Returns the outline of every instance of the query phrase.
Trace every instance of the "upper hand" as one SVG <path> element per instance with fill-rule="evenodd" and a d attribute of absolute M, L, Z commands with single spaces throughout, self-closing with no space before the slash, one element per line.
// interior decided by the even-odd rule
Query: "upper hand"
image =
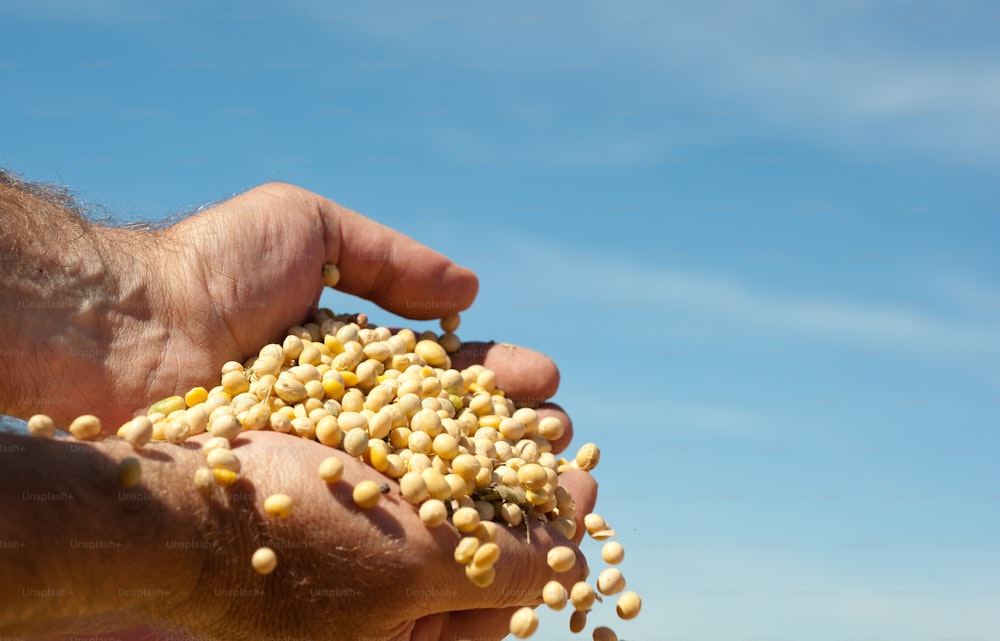
<path fill-rule="evenodd" d="M 304 189 L 281 183 L 265 184 L 158 232 L 106 229 L 103 235 L 106 289 L 111 293 L 99 305 L 109 308 L 101 322 L 82 321 L 86 344 L 100 345 L 101 359 L 63 349 L 51 367 L 63 377 L 58 399 L 39 398 L 33 411 L 48 413 L 62 426 L 83 412 L 98 415 L 107 434 L 160 398 L 185 392 L 192 387 L 217 382 L 221 365 L 230 360 L 244 360 L 266 343 L 282 340 L 288 327 L 301 323 L 318 303 L 323 288 L 322 267 L 326 262 L 338 265 L 342 276 L 336 289 L 364 298 L 391 312 L 413 319 L 433 319 L 468 308 L 479 288 L 475 274 L 416 241 Z"/>

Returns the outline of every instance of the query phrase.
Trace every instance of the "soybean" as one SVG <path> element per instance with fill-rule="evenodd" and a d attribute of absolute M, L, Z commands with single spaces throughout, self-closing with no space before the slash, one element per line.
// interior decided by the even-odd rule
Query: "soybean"
<path fill-rule="evenodd" d="M 431 528 L 442 525 L 447 520 L 447 510 L 443 501 L 432 498 L 421 504 L 419 510 L 419 516 L 426 527 Z"/>
<path fill-rule="evenodd" d="M 557 581 L 553 580 L 547 583 L 543 588 L 542 597 L 547 606 L 554 610 L 562 610 L 566 605 L 568 598 L 568 592 L 564 586 Z"/>
<path fill-rule="evenodd" d="M 471 563 L 465 566 L 467 578 L 476 586 L 485 588 L 490 586 L 494 581 L 496 573 L 495 569 L 492 565 L 484 566 L 479 566 Z"/>
<path fill-rule="evenodd" d="M 596 595 L 592 587 L 584 581 L 578 581 L 572 587 L 570 591 L 570 601 L 577 610 L 589 610 L 596 599 Z"/>
<path fill-rule="evenodd" d="M 46 438 L 51 438 L 55 436 L 56 431 L 56 427 L 52 418 L 44 414 L 35 414 L 28 419 L 27 423 L 28 431 L 32 436 Z"/>
<path fill-rule="evenodd" d="M 141 465 L 139 460 L 133 456 L 125 457 L 119 464 L 118 469 L 118 478 L 119 484 L 123 487 L 132 487 L 138 484 L 141 479 Z"/>
<path fill-rule="evenodd" d="M 520 608 L 511 616 L 510 623 L 510 633 L 517 638 L 523 639 L 531 636 L 536 630 L 538 626 L 538 617 L 536 612 L 531 608 L 526 606 Z"/>
<path fill-rule="evenodd" d="M 604 570 L 598 575 L 597 582 L 597 589 L 603 595 L 612 595 L 621 592 L 625 587 L 626 582 L 620 570 L 616 568 L 609 568 Z"/>
<path fill-rule="evenodd" d="M 471 562 L 477 566 L 492 566 L 498 561 L 501 551 L 499 545 L 493 542 L 481 544 L 477 550 Z"/>
<path fill-rule="evenodd" d="M 286 494 L 280 493 L 269 496 L 265 501 L 264 506 L 265 511 L 272 516 L 281 519 L 287 518 L 292 513 L 293 502 L 291 497 Z"/>
<path fill-rule="evenodd" d="M 400 497 L 415 508 L 425 526 L 432 529 L 449 522 L 463 536 L 456 552 L 470 582 L 483 587 L 493 583 L 501 550 L 496 540 L 498 522 L 529 541 L 531 530 L 541 522 L 572 539 L 577 527 L 575 502 L 558 480 L 566 469 L 594 470 L 601 458 L 595 443 L 585 443 L 572 457 L 560 458 L 552 446 L 565 435 L 566 426 L 555 416 L 541 416 L 533 407 L 520 407 L 501 390 L 495 373 L 480 364 L 453 370 L 451 357 L 460 347 L 458 313 L 439 319 L 440 332 L 386 329 L 369 324 L 367 316 L 317 311 L 300 325 L 288 329 L 284 340 L 263 346 L 251 359 L 224 363 L 215 387 L 193 387 L 184 395 L 160 399 L 143 414 L 122 426 L 118 433 L 138 449 L 151 440 L 182 441 L 207 429 L 212 436 L 203 447 L 208 467 L 196 471 L 193 485 L 206 496 L 239 480 L 240 460 L 228 446 L 245 430 L 264 429 L 293 434 L 339 450 L 397 481 Z M 544 587 L 541 600 L 555 610 L 572 601 L 571 630 L 583 630 L 589 609 L 598 598 L 593 587 L 580 580 L 569 591 L 554 579 Z M 351 496 L 363 510 L 376 506 L 389 486 L 366 479 L 356 483 Z M 546 556 L 554 573 L 572 572 L 578 552 L 574 546 L 556 546 Z M 625 587 L 621 572 L 612 568 L 601 572 L 595 585 L 600 594 L 618 594 Z M 318 469 L 320 480 L 331 485 L 343 479 L 344 465 L 341 456 L 324 458 Z M 512 630 L 519 639 L 531 634 L 537 625 L 537 614 L 529 607 L 512 616 Z M 617 535 L 598 514 L 587 514 L 583 522 L 590 537 L 602 541 Z M 77 438 L 97 438 L 102 430 L 96 417 L 79 417 L 68 429 Z M 268 496 L 263 509 L 275 518 L 286 518 L 293 508 L 288 494 Z M 625 592 L 618 600 L 619 617 L 636 616 L 640 602 L 634 592 Z M 606 542 L 600 556 L 609 565 L 621 564 L 625 549 L 616 541 Z M 320 270 L 324 286 L 338 286 L 341 274 L 337 266 L 327 262 Z M 39 427 L 34 416 L 29 427 L 33 434 L 52 435 L 55 426 Z M 613 640 L 608 628 L 596 628 L 595 641 Z"/>
<path fill-rule="evenodd" d="M 319 476 L 327 483 L 337 483 L 342 477 L 344 467 L 342 462 L 339 458 L 331 456 L 323 460 L 319 467 Z"/>
<path fill-rule="evenodd" d="M 210 495 L 216 486 L 216 480 L 213 471 L 209 468 L 199 468 L 194 475 L 194 486 L 199 492 L 206 496 Z"/>
<path fill-rule="evenodd" d="M 559 573 L 566 572 L 573 568 L 576 562 L 576 555 L 573 549 L 567 546 L 557 546 L 550 549 L 547 554 L 547 562 L 550 568 Z"/>
<path fill-rule="evenodd" d="M 607 563 L 613 565 L 621 563 L 624 558 L 624 548 L 618 541 L 608 541 L 603 546 L 601 551 L 602 559 Z"/>
<path fill-rule="evenodd" d="M 627 620 L 634 618 L 639 614 L 641 607 L 641 599 L 637 593 L 633 591 L 626 591 L 618 599 L 616 607 L 617 615 L 621 618 Z"/>
<path fill-rule="evenodd" d="M 265 575 L 272 573 L 276 569 L 278 561 L 277 556 L 273 549 L 266 547 L 261 547 L 254 552 L 251 559 L 251 563 L 254 569 L 260 574 Z"/>
<path fill-rule="evenodd" d="M 69 433 L 75 438 L 79 440 L 94 440 L 100 435 L 102 427 L 99 418 L 93 415 L 86 414 L 77 417 L 71 423 L 68 429 Z"/>
<path fill-rule="evenodd" d="M 459 541 L 454 552 L 454 558 L 457 563 L 465 565 L 472 561 L 480 545 L 479 539 L 474 536 L 464 536 Z"/>
<path fill-rule="evenodd" d="M 142 448 L 149 442 L 153 434 L 153 425 L 147 415 L 142 415 L 134 418 L 123 426 L 122 433 L 122 437 L 136 449 Z"/>
<path fill-rule="evenodd" d="M 599 626 L 594 629 L 592 635 L 593 641 L 618 641 L 618 638 L 615 632 L 610 628 L 603 626 Z"/>
<path fill-rule="evenodd" d="M 574 461 L 580 470 L 589 471 L 595 468 L 599 462 L 600 458 L 600 451 L 596 444 L 592 443 L 586 443 L 579 449 Z"/>
<path fill-rule="evenodd" d="M 378 483 L 368 479 L 360 481 L 356 484 L 352 493 L 354 502 L 361 508 L 368 509 L 375 507 L 381 499 L 382 491 Z"/>
<path fill-rule="evenodd" d="M 322 270 L 322 276 L 326 287 L 333 288 L 339 283 L 341 275 L 339 269 L 336 265 L 329 263 L 323 265 Z"/>

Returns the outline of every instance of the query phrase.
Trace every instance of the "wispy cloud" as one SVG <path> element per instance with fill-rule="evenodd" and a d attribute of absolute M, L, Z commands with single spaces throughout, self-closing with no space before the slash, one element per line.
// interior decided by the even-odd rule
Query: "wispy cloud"
<path fill-rule="evenodd" d="M 455 66 L 483 64 L 485 72 L 462 79 L 474 94 L 488 96 L 499 108 L 527 94 L 569 93 L 580 113 L 560 113 L 541 137 L 533 127 L 517 132 L 485 122 L 472 138 L 478 148 L 491 148 L 520 161 L 646 163 L 721 141 L 737 144 L 747 136 L 781 136 L 850 154 L 876 155 L 919 152 L 947 162 L 998 162 L 994 132 L 1000 112 L 1000 85 L 995 81 L 1000 55 L 993 44 L 993 24 L 1000 24 L 1000 11 L 988 3 L 909 3 L 901 5 L 861 1 L 816 6 L 786 0 L 744 3 L 726 1 L 689 4 L 593 0 L 548 4 L 524 11 L 510 6 L 476 5 L 415 10 L 406 3 L 333 15 L 311 0 L 301 0 L 300 11 L 320 17 L 319 28 L 344 29 L 385 43 L 385 56 L 410 56 L 416 45 L 431 61 L 463 51 Z M 516 158 L 527 142 L 538 151 L 534 158 Z"/>
<path fill-rule="evenodd" d="M 620 29 L 619 49 L 664 63 L 665 75 L 684 78 L 686 89 L 754 114 L 777 130 L 789 130 L 815 142 L 899 151 L 916 150 L 968 160 L 998 161 L 995 140 L 983 132 L 995 131 L 1000 107 L 1000 88 L 993 80 L 1000 59 L 984 25 L 1000 22 L 995 6 L 976 2 L 959 4 L 846 2 L 818 9 L 792 1 L 747 3 L 717 2 L 681 6 L 641 2 L 592 5 L 602 25 L 630 15 L 628 30 Z"/>
<path fill-rule="evenodd" d="M 1000 291 L 966 275 L 952 272 L 932 274 L 929 281 L 933 287 L 943 299 L 955 305 L 964 312 L 974 314 L 989 315 L 1000 326 Z"/>
<path fill-rule="evenodd" d="M 546 267 L 533 272 L 532 278 L 540 280 L 538 286 L 559 296 L 588 303 L 602 309 L 639 306 L 656 311 L 679 309 L 688 310 L 712 319 L 720 319 L 752 326 L 764 330 L 886 347 L 902 347 L 915 352 L 945 355 L 1000 353 L 1000 330 L 995 321 L 995 313 L 985 316 L 966 309 L 936 313 L 899 303 L 876 303 L 826 295 L 821 292 L 795 293 L 774 293 L 773 288 L 736 277 L 713 275 L 632 262 L 622 257 L 576 253 L 556 247 L 537 245 L 529 247 L 522 239 L 508 246 L 525 248 L 522 264 L 530 265 L 540 256 L 546 257 Z M 974 299 L 985 290 L 982 285 L 975 293 L 967 289 L 961 292 L 964 297 Z"/>

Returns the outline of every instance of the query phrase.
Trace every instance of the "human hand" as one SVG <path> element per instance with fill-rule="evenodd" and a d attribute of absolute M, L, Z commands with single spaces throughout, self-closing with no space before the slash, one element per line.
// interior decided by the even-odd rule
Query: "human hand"
<path fill-rule="evenodd" d="M 338 265 L 342 276 L 337 290 L 364 298 L 395 314 L 414 319 L 434 319 L 469 307 L 479 286 L 475 274 L 414 240 L 306 190 L 286 184 L 265 184 L 165 229 L 151 232 L 100 227 L 94 240 L 102 265 L 88 267 L 94 282 L 77 288 L 81 295 L 99 300 L 71 301 L 68 307 L 86 309 L 58 323 L 66 337 L 38 336 L 40 344 L 67 343 L 66 347 L 48 351 L 23 399 L 27 406 L 15 406 L 10 413 L 47 413 L 63 426 L 82 412 L 101 417 L 105 433 L 113 433 L 119 425 L 155 401 L 213 380 L 224 361 L 246 359 L 264 344 L 282 339 L 287 328 L 303 321 L 318 302 L 324 285 L 321 272 L 324 262 Z M 71 299 L 78 291 L 62 291 L 59 296 Z"/>
<path fill-rule="evenodd" d="M 543 552 L 565 539 L 558 533 L 535 523 L 530 544 L 520 529 L 501 528 L 499 539 L 503 552 L 494 584 L 486 589 L 473 586 L 452 556 L 459 535 L 447 525 L 429 531 L 420 521 L 413 507 L 398 498 L 398 484 L 339 451 L 318 444 L 271 433 L 246 433 L 244 446 L 237 447 L 252 498 L 242 508 L 257 530 L 233 568 L 232 549 L 222 558 L 229 578 L 242 571 L 243 585 L 266 585 L 265 608 L 241 598 L 232 599 L 222 627 L 209 633 L 224 639 L 233 621 L 243 622 L 254 637 L 334 638 L 343 629 L 371 638 L 444 639 L 470 636 L 500 639 L 508 634 L 510 613 L 518 606 L 539 604 L 541 588 L 552 576 Z M 267 315 L 240 326 L 225 322 L 239 353 L 250 353 L 304 317 L 316 303 L 322 285 L 318 277 L 323 262 L 337 263 L 343 277 L 337 289 L 368 299 L 393 312 L 411 318 L 433 318 L 466 308 L 475 296 L 476 278 L 425 247 L 321 199 L 320 214 L 335 217 L 337 233 L 329 233 L 330 221 L 321 246 L 315 229 L 303 230 L 299 241 L 285 237 L 271 261 L 291 274 L 318 274 L 314 282 L 293 279 L 296 292 L 274 281 L 251 281 L 244 289 L 218 277 L 218 273 L 183 288 L 209 291 L 208 302 L 227 313 L 226 300 L 266 300 L 284 297 L 301 304 L 267 308 Z M 553 362 L 535 352 L 508 345 L 468 343 L 452 359 L 458 368 L 478 361 L 497 372 L 499 385 L 512 397 L 534 404 L 553 396 L 560 380 Z M 224 204 L 215 229 L 227 229 L 230 217 L 289 208 L 268 202 L 305 199 L 310 206 L 296 205 L 296 212 L 315 207 L 315 196 L 287 186 L 271 187 Z M 364 478 L 388 483 L 394 490 L 372 511 L 359 511 L 350 499 L 349 488 Z M 265 579 L 253 573 L 245 563 L 255 546 L 274 541 L 281 557 L 281 571 Z M 593 509 L 597 489 L 590 475 L 569 473 L 562 479 L 578 501 L 578 519 Z M 299 505 L 291 518 L 280 521 L 260 517 L 263 498 L 276 491 L 291 494 Z M 330 489 L 316 480 L 318 463 L 330 454 L 342 457 L 346 466 L 344 481 Z M 559 416 L 567 428 L 554 449 L 562 451 L 573 435 L 569 419 L 557 406 L 543 403 L 539 413 Z M 584 561 L 561 578 L 569 585 L 583 575 Z M 268 273 L 265 260 L 254 270 L 235 264 L 236 273 Z M 201 239 L 204 228 L 176 230 Z M 236 320 L 251 316 L 235 305 Z M 283 228 L 291 222 L 284 217 L 273 224 Z M 264 229 L 263 238 L 271 238 L 275 232 Z M 577 541 L 585 528 L 579 523 Z"/>
<path fill-rule="evenodd" d="M 174 582 L 162 592 L 169 595 L 183 595 L 183 600 L 127 599 L 115 605 L 104 604 L 103 611 L 119 610 L 119 616 L 105 618 L 103 627 L 74 630 L 74 635 L 112 630 L 118 625 L 145 622 L 154 628 L 115 632 L 116 639 L 156 639 L 162 633 L 212 639 L 500 639 L 508 634 L 509 618 L 516 607 L 538 604 L 542 585 L 554 577 L 568 587 L 584 576 L 585 562 L 581 554 L 573 571 L 555 575 L 546 564 L 546 550 L 568 541 L 556 529 L 532 522 L 530 539 L 523 528 L 497 527 L 502 550 L 496 577 L 489 588 L 474 587 L 452 556 L 459 534 L 449 525 L 426 529 L 414 506 L 400 499 L 397 483 L 343 452 L 306 439 L 269 431 L 246 431 L 232 445 L 241 462 L 241 480 L 203 500 L 192 486 L 191 467 L 205 462 L 194 446 L 208 439 L 207 433 L 189 440 L 187 447 L 160 444 L 141 457 L 157 468 L 137 496 L 166 496 L 168 511 L 181 513 L 178 527 L 189 533 L 174 533 L 175 528 L 166 528 L 152 538 L 159 541 L 148 546 L 145 572 Z M 593 510 L 597 487 L 589 473 L 565 471 L 559 483 L 571 491 L 577 505 L 576 543 L 583 535 L 582 517 Z M 534 356 L 525 362 L 519 349 L 489 352 L 499 372 L 524 372 L 527 380 L 542 380 L 554 367 L 532 367 L 545 361 Z M 388 484 L 391 491 L 370 511 L 357 508 L 350 490 L 362 479 Z M 249 558 L 257 547 L 268 546 L 277 551 L 279 569 L 264 577 L 253 571 Z M 289 494 L 295 503 L 291 516 L 280 520 L 265 514 L 263 501 L 274 492 Z M 340 482 L 327 486 L 316 473 L 321 461 L 330 456 L 340 457 L 346 472 Z M 112 583 L 104 591 L 120 595 L 122 585 L 160 588 L 133 575 L 123 584 Z M 557 406 L 547 405 L 538 414 L 556 416 L 569 423 Z M 188 568 L 186 585 L 177 584 L 178 568 Z M 122 456 L 122 442 L 108 441 L 115 447 L 112 461 Z M 186 510 L 168 509 L 179 500 L 186 501 Z M 191 524 L 200 523 L 200 532 L 192 537 Z M 173 466 L 157 462 L 174 458 Z"/>
<path fill-rule="evenodd" d="M 584 576 L 585 561 L 579 552 L 575 569 L 556 576 L 546 564 L 546 550 L 568 541 L 557 531 L 538 522 L 531 523 L 530 544 L 523 528 L 498 527 L 497 541 L 502 550 L 495 581 L 487 588 L 474 587 L 452 555 L 460 535 L 449 523 L 429 530 L 422 523 L 415 508 L 400 498 L 397 483 L 338 450 L 310 441 L 272 432 L 250 432 L 243 435 L 234 450 L 241 459 L 243 481 L 217 493 L 230 512 L 233 529 L 227 530 L 226 545 L 215 553 L 179 622 L 199 637 L 218 639 L 268 638 L 445 640 L 466 638 L 501 639 L 509 633 L 509 617 L 518 606 L 539 604 L 543 584 L 557 577 L 568 587 Z M 597 492 L 592 478 L 584 472 L 567 472 L 560 478 L 578 503 L 577 519 L 592 510 Z M 390 490 L 374 509 L 362 510 L 352 503 L 351 488 L 363 478 L 389 484 Z M 251 569 L 249 559 L 256 546 L 271 546 L 278 554 L 278 569 L 262 577 Z M 291 495 L 295 503 L 291 516 L 280 520 L 263 514 L 263 500 L 277 491 Z M 328 487 L 315 473 L 321 461 L 332 454 L 345 461 L 344 479 Z M 579 522 L 577 543 L 585 530 Z"/>

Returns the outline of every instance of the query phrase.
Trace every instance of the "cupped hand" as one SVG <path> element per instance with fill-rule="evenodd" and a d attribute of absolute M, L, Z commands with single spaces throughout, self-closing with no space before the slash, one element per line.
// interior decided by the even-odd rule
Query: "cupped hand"
<path fill-rule="evenodd" d="M 327 262 L 338 266 L 342 277 L 336 289 L 365 299 L 395 314 L 412 319 L 432 319 L 469 308 L 478 290 L 476 274 L 412 239 L 305 189 L 274 182 L 254 189 L 155 233 L 107 230 L 103 257 L 108 271 L 104 276 L 114 294 L 100 304 L 111 307 L 106 319 L 87 328 L 99 333 L 108 353 L 101 360 L 66 357 L 59 368 L 70 385 L 64 385 L 65 396 L 37 410 L 51 414 L 61 424 L 84 412 L 100 416 L 107 434 L 158 399 L 217 382 L 221 365 L 229 360 L 244 360 L 269 342 L 280 341 L 288 328 L 304 321 L 318 302 L 324 286 L 322 267 Z"/>
<path fill-rule="evenodd" d="M 509 619 L 516 607 L 538 605 L 543 584 L 555 578 L 568 588 L 586 574 L 586 561 L 578 551 L 578 564 L 571 571 L 556 575 L 546 564 L 546 552 L 554 546 L 570 543 L 556 530 L 540 522 L 530 523 L 530 537 L 523 527 L 498 526 L 497 542 L 502 550 L 493 584 L 485 588 L 474 586 L 452 556 L 460 535 L 449 523 L 429 529 L 421 521 L 416 507 L 401 499 L 397 483 L 340 450 L 291 435 L 265 431 L 244 432 L 232 446 L 242 463 L 241 480 L 226 489 L 216 488 L 211 500 L 224 514 L 211 536 L 216 541 L 203 568 L 202 577 L 186 608 L 171 614 L 159 624 L 202 638 L 230 640 L 273 638 L 422 640 L 501 639 L 509 633 Z M 549 360 L 530 350 L 506 346 L 501 349 L 469 350 L 459 360 L 477 354 L 498 373 L 498 384 L 535 398 L 558 385 L 557 371 Z M 576 501 L 577 530 L 573 543 L 578 543 L 585 530 L 581 518 L 594 509 L 597 485 L 588 473 L 569 471 L 560 476 L 560 484 L 568 488 Z M 375 508 L 362 509 L 353 502 L 352 487 L 365 478 L 390 487 Z M 251 567 L 250 556 L 259 546 L 271 547 L 278 555 L 278 568 L 267 576 L 258 575 Z M 264 499 L 277 492 L 290 495 L 294 504 L 291 515 L 281 520 L 265 514 Z M 317 476 L 320 462 L 331 455 L 340 458 L 346 467 L 342 480 L 328 485 Z M 557 405 L 544 403 L 538 413 L 568 419 Z M 135 637 L 157 638 L 147 630 Z M 202 434 L 191 441 L 201 443 L 209 437 Z"/>
<path fill-rule="evenodd" d="M 555 530 L 538 522 L 531 523 L 530 543 L 523 527 L 498 526 L 497 542 L 502 550 L 493 585 L 483 588 L 473 585 L 453 556 L 460 533 L 448 523 L 429 529 L 421 522 L 416 507 L 401 499 L 397 483 L 353 458 L 318 443 L 274 432 L 247 432 L 233 446 L 241 460 L 243 480 L 224 490 L 216 490 L 215 499 L 227 507 L 234 527 L 219 535 L 228 543 L 214 553 L 186 615 L 195 635 L 224 640 L 273 638 L 450 640 L 463 638 L 500 639 L 509 633 L 509 618 L 515 607 L 539 604 L 543 584 L 556 577 L 568 587 L 584 576 L 585 561 L 581 554 L 575 569 L 556 576 L 546 564 L 546 550 L 568 541 Z M 574 494 L 579 519 L 593 508 L 596 488 L 589 474 L 566 472 L 559 481 Z M 388 485 L 389 490 L 372 509 L 361 509 L 352 501 L 352 487 L 364 478 Z M 251 569 L 249 558 L 258 545 L 271 547 L 278 554 L 278 567 L 272 574 L 260 576 Z M 272 493 L 291 495 L 295 505 L 290 516 L 279 520 L 264 513 L 263 502 Z M 346 466 L 342 481 L 328 485 L 317 476 L 319 462 L 331 455 L 340 457 Z M 578 537 L 585 531 L 581 522 Z"/>

